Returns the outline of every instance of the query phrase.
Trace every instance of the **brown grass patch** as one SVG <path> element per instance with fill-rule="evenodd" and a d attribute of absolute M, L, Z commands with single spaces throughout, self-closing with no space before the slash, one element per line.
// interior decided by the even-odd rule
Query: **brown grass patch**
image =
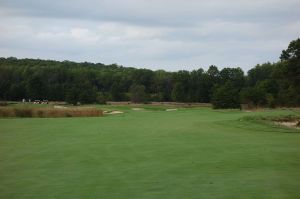
<path fill-rule="evenodd" d="M 33 117 L 46 118 L 67 117 L 98 117 L 103 115 L 103 111 L 95 108 L 67 108 L 63 109 L 45 108 L 19 108 L 5 107 L 1 107 L 0 110 L 0 117 L 27 117 L 25 118 Z"/>
<path fill-rule="evenodd" d="M 0 101 L 0 106 L 7 106 L 9 104 L 5 101 Z"/>

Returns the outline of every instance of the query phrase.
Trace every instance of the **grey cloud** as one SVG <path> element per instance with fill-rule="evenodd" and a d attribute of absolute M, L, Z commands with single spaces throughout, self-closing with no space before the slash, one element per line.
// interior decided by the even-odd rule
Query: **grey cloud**
<path fill-rule="evenodd" d="M 30 0 L 19 1 L 15 0 L 1 0 L 0 5 L 0 56 L 35 57 L 50 59 L 99 62 L 108 63 L 118 63 L 127 66 L 147 67 L 154 69 L 164 68 L 168 70 L 193 69 L 201 66 L 205 68 L 213 63 L 222 67 L 233 66 L 239 66 L 248 69 L 258 63 L 269 61 L 277 61 L 281 50 L 287 47 L 289 41 L 299 37 L 300 27 L 300 15 L 298 11 L 300 4 L 299 0 L 256 0 L 252 1 L 240 0 L 223 1 L 171 0 L 160 1 L 156 0 L 149 1 L 143 0 L 104 0 L 100 1 L 92 0 L 87 1 L 79 0 L 70 1 Z"/>
<path fill-rule="evenodd" d="M 0 6 L 13 10 L 12 14 L 49 17 L 91 19 L 99 21 L 120 21 L 129 23 L 150 24 L 167 24 L 171 25 L 178 24 L 188 24 L 192 25 L 198 22 L 209 19 L 222 20 L 271 21 L 275 19 L 278 21 L 283 21 L 288 18 L 290 20 L 298 20 L 300 15 L 298 11 L 300 4 L 299 0 L 291 0 L 287 1 L 277 0 L 256 0 L 252 1 L 244 0 L 232 0 L 228 1 L 216 0 L 207 1 L 191 0 L 184 1 L 182 0 L 166 0 L 162 1 L 158 0 L 147 1 L 143 0 L 91 0 L 87 1 L 77 0 L 70 1 L 66 0 L 57 1 L 41 0 L 2 0 Z"/>

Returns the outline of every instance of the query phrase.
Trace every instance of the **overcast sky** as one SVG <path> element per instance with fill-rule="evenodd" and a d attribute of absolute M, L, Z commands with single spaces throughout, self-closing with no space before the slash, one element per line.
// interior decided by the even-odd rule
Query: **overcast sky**
<path fill-rule="evenodd" d="M 240 67 L 247 70 L 258 63 L 278 61 L 281 51 L 287 47 L 290 41 L 300 37 L 300 0 L 294 0 L 157 0 L 22 0 L 0 0 L 0 57 L 14 56 L 20 58 L 34 58 L 79 61 L 99 62 L 107 64 L 116 63 L 126 66 L 140 67 L 154 69 L 163 69 L 172 71 L 184 69 L 189 71 L 200 67 L 207 69 L 209 65 L 216 65 L 220 67 Z"/>

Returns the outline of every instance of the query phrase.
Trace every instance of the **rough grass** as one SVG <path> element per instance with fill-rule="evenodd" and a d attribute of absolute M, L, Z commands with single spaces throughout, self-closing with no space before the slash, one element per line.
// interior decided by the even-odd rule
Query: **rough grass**
<path fill-rule="evenodd" d="M 60 198 L 149 199 L 151 198 L 176 199 L 220 198 L 224 199 L 257 198 L 300 198 L 300 133 L 286 133 L 300 131 L 277 127 L 264 123 L 242 119 L 246 116 L 271 116 L 290 115 L 294 113 L 287 110 L 269 110 L 251 113 L 234 110 L 227 111 L 223 110 L 219 111 L 207 108 L 187 109 L 179 109 L 173 112 L 161 111 L 132 111 L 130 106 L 124 114 L 96 118 L 56 118 L 42 119 L 38 118 L 18 119 L 0 119 L 0 198 L 31 198 L 35 199 Z"/>
<path fill-rule="evenodd" d="M 93 108 L 66 108 L 62 109 L 48 108 L 34 108 L 14 107 L 0 107 L 0 117 L 21 117 L 25 118 L 36 117 L 44 118 L 63 117 L 96 117 L 101 116 L 103 115 L 103 111 L 99 109 Z"/>

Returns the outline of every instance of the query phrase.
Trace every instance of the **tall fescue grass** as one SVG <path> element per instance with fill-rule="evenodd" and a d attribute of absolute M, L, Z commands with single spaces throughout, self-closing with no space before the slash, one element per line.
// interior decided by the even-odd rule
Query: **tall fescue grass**
<path fill-rule="evenodd" d="M 0 117 L 22 117 L 27 118 L 34 117 L 45 118 L 66 117 L 98 117 L 103 115 L 103 111 L 95 108 L 65 108 L 61 109 L 51 108 L 22 108 L 4 107 L 0 107 Z"/>
<path fill-rule="evenodd" d="M 4 101 L 0 101 L 0 106 L 7 106 L 8 104 L 8 103 Z"/>

